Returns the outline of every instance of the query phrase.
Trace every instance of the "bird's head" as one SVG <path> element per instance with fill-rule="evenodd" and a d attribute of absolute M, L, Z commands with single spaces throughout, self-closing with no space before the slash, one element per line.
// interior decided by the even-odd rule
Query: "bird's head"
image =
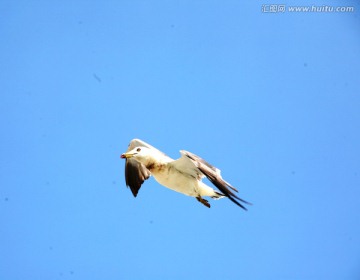
<path fill-rule="evenodd" d="M 145 147 L 142 147 L 138 146 L 140 147 L 135 147 L 135 148 L 121 155 L 121 158 L 127 158 L 125 159 L 132 158 L 133 158 L 140 162 L 145 163 L 147 160 L 151 155 L 151 151 L 149 148 Z"/>

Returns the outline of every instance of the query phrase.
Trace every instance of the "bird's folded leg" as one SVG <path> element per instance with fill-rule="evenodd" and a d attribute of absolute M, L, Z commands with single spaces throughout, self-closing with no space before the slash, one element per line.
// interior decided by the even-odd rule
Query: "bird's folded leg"
<path fill-rule="evenodd" d="M 209 204 L 208 200 L 204 199 L 200 196 L 196 197 L 197 200 L 207 207 L 210 208 L 210 204 Z"/>

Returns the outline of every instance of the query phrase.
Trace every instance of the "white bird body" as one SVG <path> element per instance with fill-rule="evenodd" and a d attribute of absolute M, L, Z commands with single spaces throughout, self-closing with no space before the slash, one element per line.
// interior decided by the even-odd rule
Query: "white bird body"
<path fill-rule="evenodd" d="M 166 163 L 163 167 L 156 170 L 152 171 L 152 174 L 157 182 L 162 185 L 177 192 L 193 197 L 204 196 L 219 197 L 217 198 L 224 197 L 218 193 L 213 189 L 197 179 L 191 176 L 192 175 L 185 174 L 175 168 L 171 163 Z"/>
<path fill-rule="evenodd" d="M 146 156 L 138 157 L 134 158 L 144 165 L 151 173 L 157 182 L 162 185 L 170 189 L 175 191 L 186 195 L 195 197 L 204 196 L 208 196 L 220 198 L 224 196 L 220 194 L 213 189 L 202 182 L 201 179 L 204 176 L 198 176 L 200 175 L 195 173 L 193 175 L 180 169 L 183 165 L 178 162 L 182 159 L 177 160 L 179 161 L 174 160 L 167 156 L 154 150 L 148 149 L 146 152 Z M 147 149 L 145 146 L 142 150 Z M 136 150 L 137 148 L 133 148 Z"/>
<path fill-rule="evenodd" d="M 174 160 L 150 145 L 139 139 L 135 139 L 130 142 L 128 151 L 120 156 L 126 159 L 126 165 L 125 169 L 126 183 L 131 189 L 135 197 L 143 182 L 152 175 L 158 183 L 170 189 L 183 194 L 194 197 L 206 206 L 210 207 L 209 202 L 201 197 L 205 196 L 209 196 L 215 199 L 221 198 L 225 196 L 244 209 L 246 209 L 239 201 L 249 204 L 249 203 L 236 196 L 231 190 L 238 191 L 223 179 L 220 174 L 220 170 L 211 165 L 199 157 L 187 151 L 181 151 L 181 158 Z M 218 187 L 221 192 L 217 191 L 203 183 L 202 180 L 205 176 L 215 185 Z"/>

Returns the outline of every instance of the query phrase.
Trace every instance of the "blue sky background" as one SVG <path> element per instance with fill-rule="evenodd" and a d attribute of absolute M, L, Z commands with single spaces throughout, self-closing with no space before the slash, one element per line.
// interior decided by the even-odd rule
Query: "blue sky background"
<path fill-rule="evenodd" d="M 0 32 L 1 36 L 0 53 L 1 101 L 0 106 L 1 142 L 0 175 L 0 279 L 285 279 L 360 279 L 360 52 L 359 5 L 354 1 L 317 1 L 316 5 L 355 6 L 355 13 L 261 13 L 262 5 L 279 3 L 266 1 L 236 1 L 1 1 Z M 255 204 L 245 212 L 226 199 L 212 202 L 212 209 L 207 209 L 195 200 L 161 187 L 151 178 L 144 184 L 136 200 L 124 184 L 124 162 L 119 157 L 133 137 L 143 139 L 176 159 L 181 148 L 192 151 L 220 168 L 225 179 L 238 188 L 241 197 Z M 309 1 L 286 1 L 286 5 L 315 5 Z"/>

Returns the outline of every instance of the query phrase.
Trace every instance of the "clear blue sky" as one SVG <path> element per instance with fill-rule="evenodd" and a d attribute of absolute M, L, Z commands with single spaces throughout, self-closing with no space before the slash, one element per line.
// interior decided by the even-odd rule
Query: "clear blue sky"
<path fill-rule="evenodd" d="M 360 6 L 353 1 L 319 1 L 315 5 L 354 6 L 356 11 L 345 13 L 262 13 L 263 5 L 279 3 L 264 1 L 236 1 L 0 1 L 0 63 L 1 91 L 0 114 L 1 139 L 0 176 L 0 280 L 45 279 L 248 279 L 360 279 Z M 146 182 L 135 200 L 124 181 L 124 161 L 119 158 L 132 138 L 141 138 L 176 159 L 180 149 L 192 151 L 220 168 L 225 179 L 240 189 L 240 196 L 254 204 L 247 213 L 226 199 L 213 202 L 209 210 L 195 200 L 162 187 L 151 178 Z M 285 5 L 314 5 L 314 1 L 299 1 Z"/>

